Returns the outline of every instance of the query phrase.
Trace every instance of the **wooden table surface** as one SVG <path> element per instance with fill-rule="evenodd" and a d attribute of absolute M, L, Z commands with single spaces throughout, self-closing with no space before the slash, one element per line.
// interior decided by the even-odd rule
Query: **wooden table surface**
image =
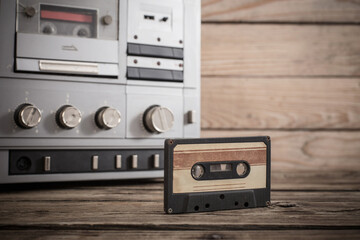
<path fill-rule="evenodd" d="M 31 238 L 48 239 L 70 238 L 75 239 L 83 238 L 90 239 L 112 239 L 116 238 L 127 239 L 235 239 L 300 239 L 304 238 L 315 239 L 360 239 L 360 175 L 359 171 L 335 172 L 272 172 L 272 205 L 266 208 L 246 209 L 203 213 L 168 215 L 163 212 L 163 179 L 149 180 L 61 183 L 10 185 L 1 186 L 0 197 L 0 239 L 27 239 Z"/>

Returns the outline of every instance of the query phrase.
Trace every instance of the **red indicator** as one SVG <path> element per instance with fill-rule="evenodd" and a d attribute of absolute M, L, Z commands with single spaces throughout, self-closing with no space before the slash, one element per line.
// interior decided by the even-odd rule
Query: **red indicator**
<path fill-rule="evenodd" d="M 82 14 L 70 13 L 66 12 L 54 11 L 45 10 L 41 10 L 41 18 L 58 20 L 69 21 L 87 23 L 92 23 L 93 21 L 93 16 Z"/>

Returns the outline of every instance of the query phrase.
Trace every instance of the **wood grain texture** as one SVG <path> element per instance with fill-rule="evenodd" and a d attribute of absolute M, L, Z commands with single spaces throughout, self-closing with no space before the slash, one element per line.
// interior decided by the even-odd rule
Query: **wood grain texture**
<path fill-rule="evenodd" d="M 183 169 L 191 171 L 190 170 L 193 165 L 198 162 L 208 162 L 231 161 L 246 160 L 251 166 L 260 165 L 266 165 L 266 145 L 262 142 L 258 142 L 251 146 L 245 143 L 231 144 L 232 148 L 227 149 L 223 147 L 226 144 L 187 144 L 184 146 L 188 147 L 190 146 L 194 149 L 189 149 L 185 151 L 179 151 L 177 148 L 185 145 L 177 145 L 174 150 L 173 157 L 173 166 L 174 170 Z M 208 149 L 205 149 L 203 145 L 208 146 Z M 197 148 L 203 148 L 200 150 Z"/>
<path fill-rule="evenodd" d="M 132 239 L 136 240 L 143 239 L 155 240 L 164 239 L 257 239 L 261 240 L 266 239 L 272 240 L 293 239 L 315 239 L 313 240 L 327 239 L 331 240 L 340 239 L 358 240 L 360 234 L 360 230 L 303 230 L 305 231 L 291 230 L 263 231 L 198 231 L 162 231 L 140 230 L 64 230 L 60 231 L 54 230 L 29 230 L 20 231 L 16 230 L 4 230 L 0 231 L 2 240 L 10 239 L 15 240 L 22 239 L 27 240 L 31 236 L 44 240 L 65 239 Z"/>
<path fill-rule="evenodd" d="M 360 228 L 360 192 L 334 192 L 272 191 L 272 206 L 265 208 L 259 208 L 191 214 L 168 215 L 163 212 L 163 195 L 161 183 L 154 183 L 153 187 L 149 184 L 149 190 L 140 184 L 135 184 L 131 187 L 125 185 L 125 189 L 120 185 L 103 189 L 97 189 L 97 193 L 101 193 L 106 197 L 94 199 L 90 196 L 82 200 L 72 198 L 78 191 L 84 195 L 90 195 L 95 190 L 67 189 L 68 196 L 61 190 L 52 190 L 60 199 L 56 200 L 52 197 L 38 201 L 34 199 L 30 200 L 25 196 L 38 195 L 42 192 L 43 197 L 53 195 L 45 190 L 27 190 L 25 195 L 5 192 L 0 194 L 0 230 L 7 230 L 16 229 L 23 230 L 33 229 L 82 230 L 136 230 L 188 230 L 205 230 L 210 231 L 233 230 L 297 230 L 322 229 L 333 230 L 337 229 L 348 230 Z M 15 200 L 5 200 L 10 195 L 16 196 Z M 141 198 L 144 194 L 148 195 L 148 199 Z M 109 193 L 116 193 L 116 198 Z"/>
<path fill-rule="evenodd" d="M 201 122 L 202 128 L 209 129 L 319 129 L 360 129 L 360 78 L 252 78 L 230 77 L 202 77 L 202 111 Z"/>
<path fill-rule="evenodd" d="M 265 25 L 243 24 L 202 24 L 202 75 L 209 76 L 227 76 L 231 75 L 244 76 L 360 76 L 360 26 L 298 25 L 283 25 L 269 24 Z"/>
<path fill-rule="evenodd" d="M 220 131 L 209 131 L 202 131 L 202 137 L 230 137 L 253 136 L 261 136 L 265 135 L 271 137 L 271 162 L 272 170 L 278 171 L 287 170 L 318 170 L 323 171 L 340 170 L 360 170 L 360 163 L 359 159 L 360 153 L 360 131 L 333 131 L 329 132 L 325 131 L 241 131 L 228 130 Z"/>
<path fill-rule="evenodd" d="M 160 195 L 162 199 L 163 184 L 163 180 L 153 181 L 143 181 L 136 180 L 132 181 L 115 181 L 93 182 L 82 182 L 48 183 L 28 184 L 8 185 L 2 186 L 0 194 L 0 202 L 36 202 L 51 201 L 55 202 L 62 201 L 96 202 L 101 201 L 118 201 L 125 202 L 132 201 L 136 195 L 139 199 L 136 201 L 153 202 L 158 201 Z M 291 190 L 302 191 L 360 191 L 360 172 L 355 170 L 351 171 L 330 171 L 325 169 L 322 171 L 316 170 L 302 171 L 298 170 L 278 171 L 272 170 L 271 177 L 271 189 L 275 191 L 287 191 Z M 344 193 L 344 196 L 348 195 Z"/>
<path fill-rule="evenodd" d="M 326 169 L 319 170 L 315 171 L 314 170 L 302 171 L 293 169 L 295 170 L 283 171 L 272 171 L 271 176 L 271 189 L 276 191 L 277 190 L 283 190 L 304 191 L 313 191 L 316 195 L 317 191 L 344 191 L 344 196 L 351 195 L 351 192 L 347 193 L 346 191 L 354 190 L 359 191 L 360 189 L 360 172 L 355 170 L 353 171 L 330 171 Z"/>
<path fill-rule="evenodd" d="M 0 229 L 1 239 L 28 239 L 32 237 L 39 239 L 111 239 L 115 238 L 136 239 L 206 239 L 232 239 L 236 238 L 267 239 L 302 239 L 306 237 L 313 239 L 358 239 L 360 226 L 360 192 L 350 190 L 360 190 L 360 171 L 347 172 L 311 171 L 313 172 L 274 172 L 272 180 L 274 188 L 282 187 L 282 191 L 272 190 L 272 206 L 265 208 L 190 214 L 168 215 L 163 213 L 163 185 L 161 181 L 120 181 L 30 184 L 3 185 L 0 191 Z M 303 186 L 308 187 L 310 191 L 298 190 Z M 317 189 L 322 191 L 313 191 Z"/>
<path fill-rule="evenodd" d="M 360 1 L 356 0 L 285 0 L 214 0 L 202 0 L 202 21 L 205 22 L 212 21 L 221 22 L 225 21 L 238 22 L 244 21 L 255 22 L 271 22 L 320 23 L 325 22 L 360 23 Z"/>

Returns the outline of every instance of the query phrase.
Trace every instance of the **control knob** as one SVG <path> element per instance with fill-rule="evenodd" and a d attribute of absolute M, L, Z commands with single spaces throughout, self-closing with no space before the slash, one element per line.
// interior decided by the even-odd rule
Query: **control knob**
<path fill-rule="evenodd" d="M 33 17 L 36 13 L 36 9 L 34 7 L 30 6 L 26 7 L 25 6 L 24 11 L 26 16 L 29 17 Z"/>
<path fill-rule="evenodd" d="M 111 16 L 109 15 L 105 15 L 107 16 L 103 16 L 102 21 L 104 25 L 110 25 L 111 24 L 113 20 Z"/>
<path fill-rule="evenodd" d="M 66 105 L 64 106 L 63 106 L 58 110 L 56 114 L 56 118 L 58 125 L 62 128 L 66 129 L 70 129 L 74 128 L 80 124 L 82 116 L 80 111 L 75 107 L 70 105 Z"/>
<path fill-rule="evenodd" d="M 149 107 L 144 113 L 143 118 L 143 122 L 145 127 L 149 132 L 154 133 L 162 133 L 170 130 L 173 126 L 174 120 L 174 116 L 170 109 L 157 105 L 156 105 Z"/>
<path fill-rule="evenodd" d="M 32 128 L 38 125 L 41 120 L 42 114 L 41 116 L 41 111 L 35 106 L 31 104 L 26 103 L 19 106 L 15 111 L 14 118 L 17 125 L 22 128 L 27 129 Z"/>
<path fill-rule="evenodd" d="M 111 107 L 102 107 L 96 112 L 95 117 L 95 121 L 98 127 L 106 130 L 114 128 L 119 124 L 121 120 L 121 116 L 120 112 L 116 109 Z"/>

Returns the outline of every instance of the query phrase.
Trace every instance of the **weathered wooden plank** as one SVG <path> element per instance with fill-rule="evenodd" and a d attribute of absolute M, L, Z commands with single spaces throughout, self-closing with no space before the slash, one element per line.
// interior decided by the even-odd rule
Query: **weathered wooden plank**
<path fill-rule="evenodd" d="M 326 168 L 319 171 L 296 171 L 295 169 L 291 171 L 272 171 L 271 182 L 272 186 L 270 187 L 274 190 L 309 190 L 313 191 L 320 190 L 337 191 L 360 190 L 360 173 L 358 170 L 352 171 L 339 171 L 329 172 Z M 345 195 L 348 193 L 344 193 Z"/>
<path fill-rule="evenodd" d="M 267 135 L 271 137 L 272 170 L 277 171 L 300 170 L 339 171 L 360 171 L 360 131 L 266 131 L 242 131 L 226 130 L 220 131 L 210 130 L 202 132 L 202 137 L 230 137 Z"/>
<path fill-rule="evenodd" d="M 230 76 L 228 75 L 257 76 L 360 76 L 360 25 L 350 26 L 306 25 L 288 25 L 268 24 L 264 25 L 242 24 L 202 24 L 202 74 L 207 75 Z"/>
<path fill-rule="evenodd" d="M 163 191 L 163 181 L 134 182 L 112 181 L 106 181 L 104 182 L 58 183 L 28 184 L 2 186 L 0 194 L 0 204 L 8 202 L 21 202 L 25 204 L 28 202 L 36 202 L 40 203 L 45 201 L 56 202 L 70 202 L 74 201 L 83 202 L 110 202 L 114 201 L 125 202 L 130 202 L 134 201 L 141 202 L 157 202 L 162 201 Z M 345 172 L 337 171 L 333 172 L 325 171 L 288 171 L 282 172 L 272 171 L 271 182 L 271 189 L 274 191 L 295 191 L 314 191 L 318 190 L 323 191 L 345 191 L 360 190 L 360 171 L 354 171 Z M 347 197 L 346 192 L 343 197 Z"/>
<path fill-rule="evenodd" d="M 213 0 L 202 0 L 202 18 L 203 22 L 213 21 L 220 22 L 226 21 L 237 22 L 245 21 L 254 22 L 281 22 L 310 23 L 329 22 L 341 22 L 356 23 L 360 22 L 360 5 L 358 1 L 317 0 L 289 0 L 285 1 L 281 0 Z"/>
<path fill-rule="evenodd" d="M 135 184 L 130 185 L 126 182 L 113 181 L 107 182 L 59 183 L 13 185 L 3 186 L 0 195 L 0 203 L 5 202 L 36 202 L 51 201 L 55 202 L 64 201 L 94 202 L 103 201 L 122 201 L 120 202 L 134 201 L 155 202 L 162 201 L 163 183 L 159 181 Z M 360 190 L 360 175 L 359 171 L 345 172 L 311 171 L 307 172 L 295 171 L 279 172 L 273 171 L 271 179 L 271 189 L 275 191 L 279 190 L 283 191 L 290 190 L 305 191 L 309 190 L 313 191 L 317 190 L 326 191 L 343 191 Z"/>
<path fill-rule="evenodd" d="M 270 78 L 202 77 L 202 128 L 211 129 L 211 128 L 220 129 L 294 129 L 360 129 L 360 78 Z"/>
<path fill-rule="evenodd" d="M 4 230 L 0 232 L 2 240 L 10 239 L 14 240 L 21 239 L 29 239 L 30 236 L 39 238 L 44 240 L 65 239 L 133 239 L 137 240 L 142 239 L 156 240 L 161 239 L 257 239 L 261 240 L 266 239 L 272 240 L 291 239 L 330 239 L 350 239 L 359 240 L 360 230 L 302 230 L 262 231 L 179 231 L 160 231 L 138 230 L 64 230 L 60 231 L 56 230 Z"/>
<path fill-rule="evenodd" d="M 259 230 L 326 229 L 330 230 L 339 229 L 360 229 L 360 192 L 311 192 L 281 191 L 272 193 L 272 206 L 265 208 L 246 209 L 227 211 L 190 214 L 167 215 L 163 211 L 162 194 L 156 191 L 152 194 L 157 201 L 141 201 L 141 195 L 135 195 L 126 201 L 72 201 L 70 197 L 69 201 L 29 201 L 25 202 L 19 201 L 2 202 L 0 206 L 0 229 L 81 229 L 85 230 L 100 229 L 116 230 L 120 229 L 175 230 L 179 229 L 194 230 Z"/>

